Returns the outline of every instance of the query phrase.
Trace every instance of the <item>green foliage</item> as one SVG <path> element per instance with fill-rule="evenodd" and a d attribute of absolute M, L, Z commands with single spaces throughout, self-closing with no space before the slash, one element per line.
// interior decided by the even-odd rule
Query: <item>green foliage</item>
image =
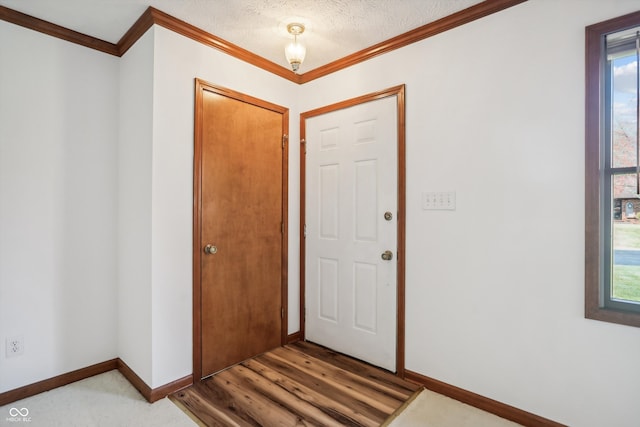
<path fill-rule="evenodd" d="M 612 298 L 640 302 L 640 266 L 615 265 L 613 269 L 613 275 Z"/>
<path fill-rule="evenodd" d="M 614 248 L 619 249 L 640 249 L 640 224 L 614 223 Z"/>
<path fill-rule="evenodd" d="M 613 269 L 612 298 L 640 302 L 640 266 L 614 265 Z M 618 223 L 614 223 L 614 249 L 633 249 L 640 250 L 640 224 Z"/>

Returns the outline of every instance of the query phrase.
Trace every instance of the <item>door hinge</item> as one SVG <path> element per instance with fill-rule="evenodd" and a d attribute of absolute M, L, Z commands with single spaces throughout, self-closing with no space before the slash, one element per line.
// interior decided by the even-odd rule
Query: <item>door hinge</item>
<path fill-rule="evenodd" d="M 288 139 L 288 135 L 286 134 L 285 133 L 282 137 L 282 148 L 284 149 L 286 145 L 286 143 Z"/>
<path fill-rule="evenodd" d="M 302 139 L 301 142 L 302 146 L 303 144 L 304 150 L 305 155 L 307 152 L 307 143 L 305 139 Z"/>
<path fill-rule="evenodd" d="M 281 308 L 281 318 L 284 319 L 284 308 Z"/>
<path fill-rule="evenodd" d="M 307 226 L 308 225 L 304 224 L 303 231 L 303 237 L 306 238 L 308 233 L 307 230 Z"/>

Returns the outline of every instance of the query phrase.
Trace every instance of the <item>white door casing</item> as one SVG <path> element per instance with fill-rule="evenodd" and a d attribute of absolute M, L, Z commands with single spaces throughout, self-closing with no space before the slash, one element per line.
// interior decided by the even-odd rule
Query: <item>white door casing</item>
<path fill-rule="evenodd" d="M 306 119 L 306 234 L 305 301 L 306 309 L 305 332 L 306 339 L 389 370 L 396 371 L 397 297 L 398 128 L 397 96 L 388 96 Z M 383 260 L 381 254 L 388 250 L 393 254 L 392 260 Z M 390 221 L 384 217 L 387 211 L 392 215 Z"/>

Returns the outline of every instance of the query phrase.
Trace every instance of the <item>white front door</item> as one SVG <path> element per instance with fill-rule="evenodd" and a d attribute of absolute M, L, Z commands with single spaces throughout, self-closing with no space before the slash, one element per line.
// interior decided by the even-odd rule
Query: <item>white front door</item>
<path fill-rule="evenodd" d="M 398 145 L 397 96 L 388 96 L 381 99 L 366 102 L 306 119 L 306 263 L 305 287 L 306 309 L 305 334 L 308 340 L 392 371 L 396 371 L 397 279 Z M 386 251 L 392 255 L 391 260 L 383 260 L 382 255 Z"/>

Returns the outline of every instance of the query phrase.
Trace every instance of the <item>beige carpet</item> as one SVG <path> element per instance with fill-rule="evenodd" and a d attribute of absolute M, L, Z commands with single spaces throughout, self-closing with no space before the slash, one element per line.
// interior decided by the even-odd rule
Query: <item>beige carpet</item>
<path fill-rule="evenodd" d="M 191 427 L 198 426 L 191 419 L 168 399 L 163 399 L 150 405 L 138 392 L 118 371 L 115 370 L 83 380 L 0 407 L 0 426 L 25 427 L 144 427 Z M 28 410 L 28 415 L 24 418 L 19 414 L 18 410 L 25 414 Z"/>
<path fill-rule="evenodd" d="M 390 427 L 515 427 L 520 425 L 468 405 L 428 390 L 423 390 L 394 418 L 387 421 L 384 425 Z"/>
<path fill-rule="evenodd" d="M 197 427 L 197 425 L 183 411 L 166 398 L 150 405 L 118 371 L 114 370 L 47 392 L 0 407 L 0 426 L 28 427 Z M 394 427 L 513 427 L 519 425 L 430 391 L 424 389 L 399 413 L 392 419 L 387 421 L 383 426 Z M 28 413 L 24 418 L 18 411 L 24 414 Z"/>

